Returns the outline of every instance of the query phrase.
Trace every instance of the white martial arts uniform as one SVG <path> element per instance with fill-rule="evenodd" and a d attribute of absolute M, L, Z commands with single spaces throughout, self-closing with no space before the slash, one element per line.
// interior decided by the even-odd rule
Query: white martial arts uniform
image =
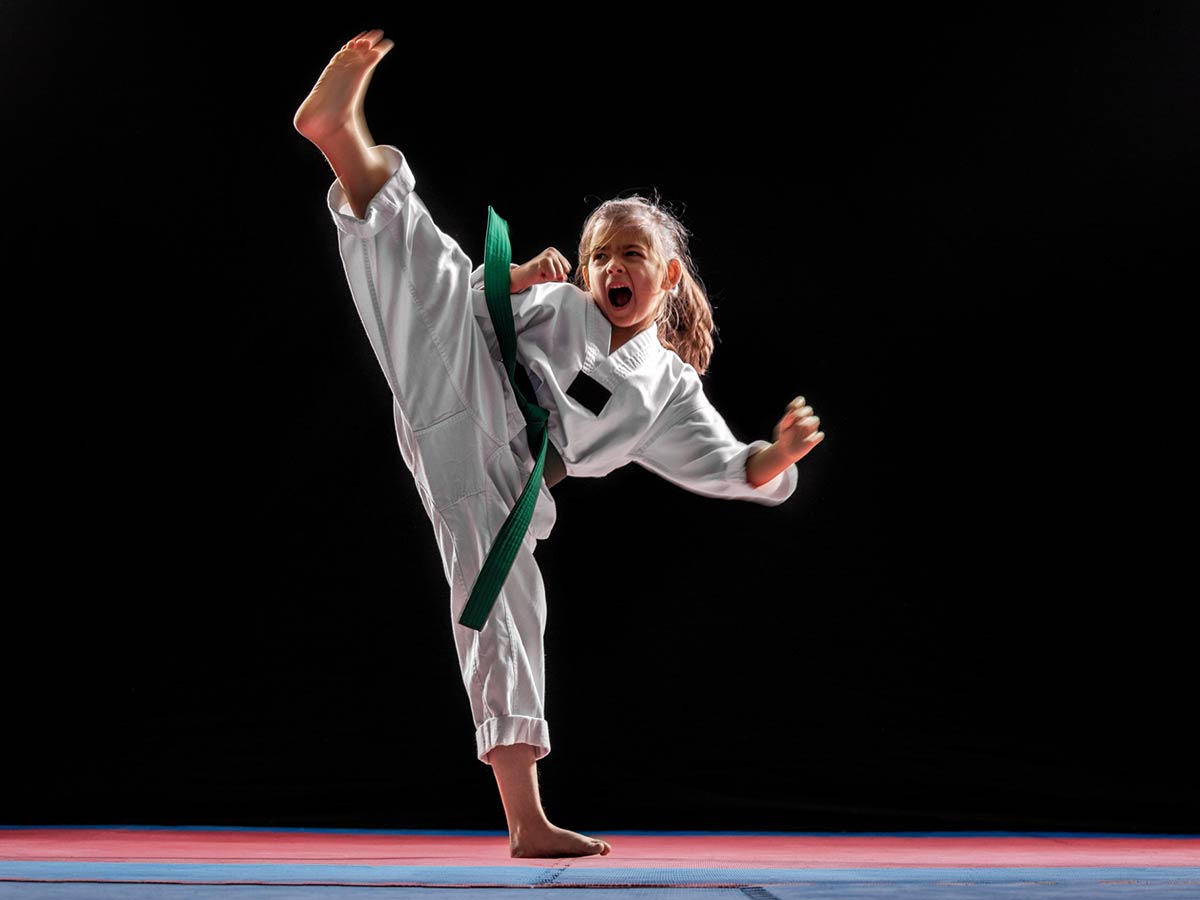
<path fill-rule="evenodd" d="M 519 497 L 535 464 L 525 434 L 526 425 L 505 371 L 483 288 L 483 266 L 475 269 L 456 241 L 439 230 L 415 190 L 415 177 L 399 149 L 385 147 L 395 171 L 358 219 L 336 179 L 326 195 L 352 297 L 394 399 L 394 416 L 400 449 L 433 526 L 451 593 L 450 615 L 460 666 L 476 726 L 476 751 L 483 762 L 494 745 L 533 744 L 538 760 L 551 750 L 544 712 L 543 638 L 546 612 L 544 585 L 533 555 L 537 541 L 548 537 L 556 519 L 556 503 L 543 480 L 531 525 L 482 632 L 457 623 L 492 542 Z M 511 296 L 519 363 L 527 369 L 539 405 L 549 411 L 548 435 L 570 476 L 600 477 L 632 461 L 695 494 L 777 505 L 790 497 L 798 483 L 795 464 L 757 489 L 745 480 L 745 462 L 769 441 L 740 442 L 708 400 L 696 370 L 660 344 L 655 327 L 648 328 L 610 354 L 611 325 L 589 295 L 570 283 L 544 283 Z"/>

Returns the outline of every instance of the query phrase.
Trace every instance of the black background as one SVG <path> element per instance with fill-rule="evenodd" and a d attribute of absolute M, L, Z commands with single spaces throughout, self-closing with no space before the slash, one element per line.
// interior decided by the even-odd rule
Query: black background
<path fill-rule="evenodd" d="M 0 822 L 504 828 L 491 770 L 476 760 L 471 715 L 458 673 L 437 546 L 394 438 L 389 395 L 348 294 L 324 197 L 333 173 L 292 125 L 293 113 L 336 48 L 361 29 L 380 26 L 399 44 L 377 70 L 366 108 L 375 139 L 404 149 L 435 219 L 478 262 L 490 203 L 508 220 L 518 261 L 554 245 L 574 261 L 580 225 L 598 201 L 625 191 L 658 192 L 681 212 L 721 330 L 705 390 L 740 439 L 767 439 L 789 400 L 802 392 L 816 408 L 828 437 L 801 465 L 798 493 L 779 508 L 696 497 L 635 467 L 557 487 L 558 525 L 537 552 L 549 595 L 547 711 L 554 751 L 538 766 L 548 815 L 566 828 L 1200 831 L 1195 767 L 1188 371 L 1200 172 L 1199 16 L 1187 6 L 1023 19 L 1007 9 L 956 14 L 803 10 L 796 28 L 759 14 L 698 20 L 694 9 L 408 10 L 354 3 L 283 19 L 210 4 L 166 18 L 8 3 L 1 58 L 9 184 L 10 568 L 2 675 L 7 695 Z"/>

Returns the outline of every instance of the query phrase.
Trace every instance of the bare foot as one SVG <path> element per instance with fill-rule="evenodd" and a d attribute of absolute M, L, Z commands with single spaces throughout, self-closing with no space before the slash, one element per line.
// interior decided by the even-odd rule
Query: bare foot
<path fill-rule="evenodd" d="M 510 857 L 515 858 L 551 858 L 574 857 L 593 855 L 608 855 L 611 851 L 611 846 L 606 842 L 548 824 L 541 827 L 519 831 L 510 837 Z"/>
<path fill-rule="evenodd" d="M 319 146 L 332 135 L 347 129 L 360 129 L 365 134 L 366 125 L 363 113 L 363 102 L 370 79 L 378 63 L 395 44 L 391 39 L 381 40 L 384 31 L 375 29 L 362 32 L 350 40 L 334 55 L 314 86 L 295 114 L 294 127 L 304 136 Z"/>

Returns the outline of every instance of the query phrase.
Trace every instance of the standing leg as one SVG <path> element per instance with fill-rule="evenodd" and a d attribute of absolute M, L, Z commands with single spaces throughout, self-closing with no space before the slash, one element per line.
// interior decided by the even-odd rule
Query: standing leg
<path fill-rule="evenodd" d="M 477 632 L 457 622 L 491 541 L 511 503 L 498 499 L 514 492 L 522 474 L 507 445 L 491 457 L 488 488 L 443 511 L 444 521 L 455 523 L 451 613 L 461 669 L 477 727 L 476 746 L 480 760 L 492 764 L 508 825 L 512 857 L 569 857 L 611 853 L 609 843 L 558 827 L 549 822 L 541 803 L 536 767 L 537 761 L 549 753 L 549 731 L 544 716 L 544 635 L 546 620 L 546 598 L 542 576 L 533 554 L 537 543 L 532 533 L 523 540 L 483 631 Z"/>
<path fill-rule="evenodd" d="M 538 785 L 534 747 L 527 744 L 496 745 L 489 753 L 488 760 L 493 768 L 506 814 L 510 839 L 510 855 L 515 858 L 553 858 L 599 854 L 608 855 L 612 848 L 606 841 L 595 839 L 557 827 L 550 823 L 542 809 Z"/>

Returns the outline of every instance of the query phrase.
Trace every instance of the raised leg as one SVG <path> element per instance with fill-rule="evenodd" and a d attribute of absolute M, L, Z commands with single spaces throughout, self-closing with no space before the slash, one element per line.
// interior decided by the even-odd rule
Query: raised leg
<path fill-rule="evenodd" d="M 365 95 L 375 68 L 395 43 L 382 37 L 382 29 L 361 32 L 335 54 L 294 116 L 294 128 L 321 150 L 341 184 L 355 216 L 363 219 L 367 205 L 391 175 L 386 158 L 375 149 L 375 143 L 367 127 L 364 110 Z"/>

